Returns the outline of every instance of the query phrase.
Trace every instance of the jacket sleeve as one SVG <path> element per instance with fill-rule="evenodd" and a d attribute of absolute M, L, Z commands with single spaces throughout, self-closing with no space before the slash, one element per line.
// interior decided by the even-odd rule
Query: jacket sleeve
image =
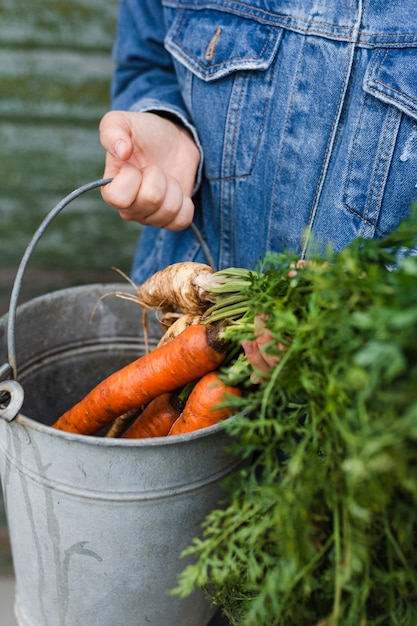
<path fill-rule="evenodd" d="M 115 65 L 112 87 L 112 108 L 122 110 L 149 110 L 150 104 L 174 112 L 175 108 L 184 116 L 189 118 L 181 96 L 170 54 L 164 47 L 165 30 L 162 4 L 157 0 L 121 0 L 120 4 L 115 45 L 113 51 L 113 58 Z"/>
<path fill-rule="evenodd" d="M 202 155 L 202 150 L 199 138 L 183 100 L 170 53 L 164 48 L 164 40 L 166 32 L 162 5 L 159 0 L 120 0 L 115 46 L 113 50 L 113 58 L 115 65 L 111 93 L 113 110 L 150 111 L 173 116 L 190 131 Z M 201 157 L 196 186 L 200 183 L 202 161 Z"/>

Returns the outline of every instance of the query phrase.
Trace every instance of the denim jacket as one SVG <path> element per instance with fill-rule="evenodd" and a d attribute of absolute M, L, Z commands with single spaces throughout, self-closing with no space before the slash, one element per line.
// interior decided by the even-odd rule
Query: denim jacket
<path fill-rule="evenodd" d="M 202 234 L 219 269 L 230 266 L 253 267 L 267 250 L 292 250 L 304 258 L 331 245 L 336 252 L 357 237 L 381 237 L 396 227 L 417 199 L 417 13 L 415 0 L 121 0 L 117 39 L 114 50 L 116 66 L 113 84 L 113 109 L 172 112 L 191 130 L 201 151 L 201 165 L 195 191 L 195 224 Z M 179 233 L 145 227 L 135 258 L 132 276 L 138 283 L 166 264 L 184 260 L 206 260 L 197 239 L 189 228 Z"/>

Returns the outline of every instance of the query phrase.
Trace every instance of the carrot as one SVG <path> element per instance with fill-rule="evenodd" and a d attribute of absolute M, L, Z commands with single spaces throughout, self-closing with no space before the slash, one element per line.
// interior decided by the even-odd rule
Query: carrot
<path fill-rule="evenodd" d="M 122 438 L 145 438 L 167 436 L 172 426 L 181 413 L 179 406 L 175 406 L 175 397 L 170 393 L 165 393 L 153 399 L 122 436 Z"/>
<path fill-rule="evenodd" d="M 53 427 L 64 431 L 82 434 L 93 434 L 109 424 L 120 415 L 149 402 L 152 399 L 164 393 L 172 391 L 192 381 L 217 368 L 225 357 L 225 346 L 216 327 L 204 324 L 191 325 L 170 342 L 157 348 L 112 374 L 96 386 L 79 402 L 58 418 Z"/>
<path fill-rule="evenodd" d="M 233 413 L 233 408 L 221 405 L 225 402 L 228 395 L 241 396 L 241 392 L 238 388 L 225 384 L 219 377 L 218 372 L 213 371 L 204 375 L 196 384 L 192 390 L 188 398 L 184 409 L 170 430 L 169 435 L 176 435 L 197 430 L 203 428 L 207 427 L 227 418 Z"/>

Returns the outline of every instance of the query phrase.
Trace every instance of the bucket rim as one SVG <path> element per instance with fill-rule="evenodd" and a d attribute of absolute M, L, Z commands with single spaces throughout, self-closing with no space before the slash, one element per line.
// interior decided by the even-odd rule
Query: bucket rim
<path fill-rule="evenodd" d="M 223 421 L 213 425 L 194 431 L 173 436 L 127 439 L 72 433 L 57 429 L 37 421 L 21 413 L 11 422 L 3 421 L 10 427 L 17 423 L 22 426 L 39 432 L 49 436 L 55 436 L 67 441 L 89 445 L 97 445 L 110 448 L 120 447 L 127 448 L 144 448 L 177 445 L 175 444 L 184 443 L 217 435 L 221 433 L 228 434 L 224 423 L 235 419 L 237 415 L 232 416 Z"/>
<path fill-rule="evenodd" d="M 15 422 L 33 431 L 37 431 L 49 436 L 58 436 L 70 442 L 86 444 L 93 444 L 111 448 L 119 447 L 130 448 L 145 448 L 174 445 L 208 437 L 215 436 L 221 432 L 228 434 L 223 422 L 188 433 L 177 435 L 171 437 L 167 436 L 138 439 L 127 439 L 78 434 L 55 429 L 24 414 L 20 411 L 14 419 L 9 421 L 0 417 L 0 421 L 11 427 Z M 38 295 L 20 304 L 15 312 L 17 317 L 23 314 L 35 306 L 54 299 L 61 299 L 69 293 L 76 299 L 81 294 L 88 293 L 95 298 L 97 292 L 117 290 L 123 288 L 126 292 L 132 288 L 127 284 L 116 280 L 108 283 L 97 282 L 65 287 L 43 294 Z M 9 311 L 0 316 L 0 324 L 8 326 Z M 231 416 L 224 421 L 230 422 L 236 416 Z M 21 371 L 16 380 L 20 381 Z"/>

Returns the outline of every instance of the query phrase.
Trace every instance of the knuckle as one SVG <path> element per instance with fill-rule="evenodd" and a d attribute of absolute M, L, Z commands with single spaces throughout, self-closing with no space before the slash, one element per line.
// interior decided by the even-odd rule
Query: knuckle
<path fill-rule="evenodd" d="M 183 230 L 188 227 L 191 223 L 193 219 L 194 213 L 194 204 L 190 198 L 185 198 L 182 204 L 181 208 L 177 213 L 175 221 L 176 230 Z"/>
<path fill-rule="evenodd" d="M 164 199 L 164 195 L 163 191 L 159 186 L 155 185 L 149 185 L 140 191 L 140 199 L 142 204 L 147 207 L 156 208 L 160 207 Z"/>

